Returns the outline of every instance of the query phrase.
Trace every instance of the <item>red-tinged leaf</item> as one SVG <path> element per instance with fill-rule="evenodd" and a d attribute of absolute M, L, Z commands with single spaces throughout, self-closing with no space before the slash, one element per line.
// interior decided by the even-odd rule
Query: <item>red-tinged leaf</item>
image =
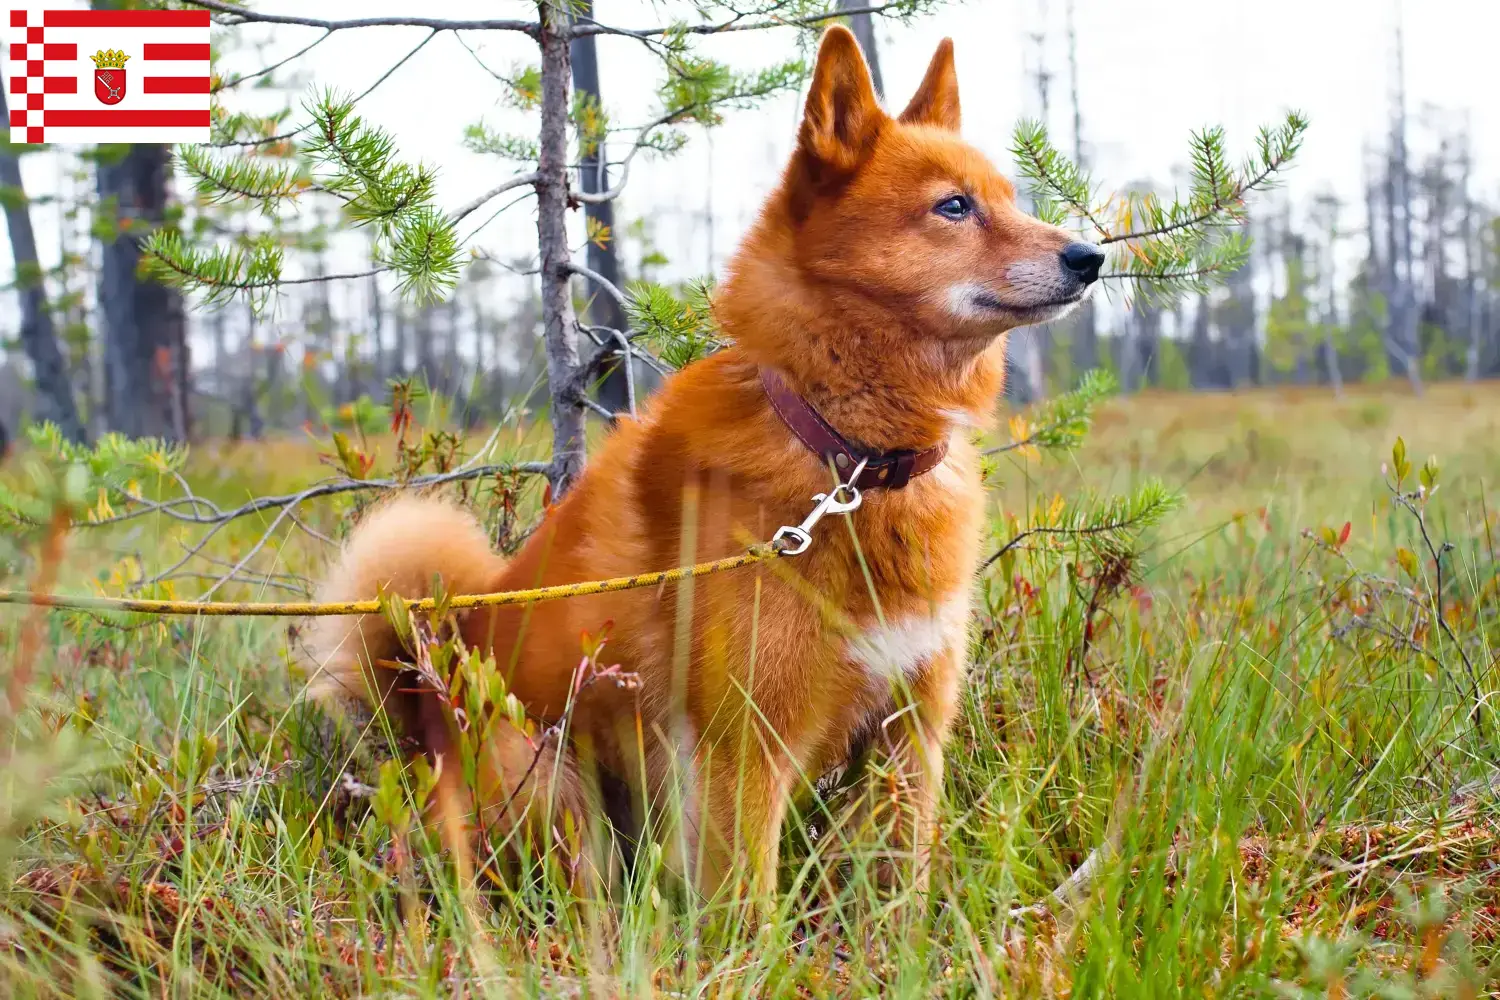
<path fill-rule="evenodd" d="M 1150 590 L 1144 586 L 1138 585 L 1132 588 L 1132 594 L 1137 606 L 1138 612 L 1142 614 L 1146 614 L 1150 612 L 1154 605 L 1154 598 Z"/>
<path fill-rule="evenodd" d="M 1346 521 L 1341 530 L 1338 537 L 1338 545 L 1341 546 L 1347 542 L 1350 536 L 1352 528 L 1352 522 Z"/>

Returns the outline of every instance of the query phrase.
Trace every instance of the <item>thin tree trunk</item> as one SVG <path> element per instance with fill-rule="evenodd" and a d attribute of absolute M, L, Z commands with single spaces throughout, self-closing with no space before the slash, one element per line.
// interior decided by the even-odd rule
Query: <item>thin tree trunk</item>
<path fill-rule="evenodd" d="M 540 0 L 539 5 L 541 68 L 541 124 L 536 191 L 538 202 L 538 230 L 544 349 L 546 354 L 553 434 L 553 455 L 548 474 L 553 503 L 563 496 L 582 471 L 586 457 L 585 414 L 576 382 L 580 365 L 577 325 L 571 298 L 571 263 L 566 226 L 568 203 L 568 146 L 570 59 L 569 18 L 549 0 Z"/>
<path fill-rule="evenodd" d="M 423 383 L 430 391 L 439 391 L 439 374 L 436 370 L 436 363 L 434 359 L 435 311 L 433 306 L 425 305 L 414 315 L 412 333 L 415 340 L 415 362 Z"/>
<path fill-rule="evenodd" d="M 1334 320 L 1331 316 L 1329 321 L 1324 324 L 1324 331 L 1321 345 L 1324 363 L 1326 368 L 1330 384 L 1336 398 L 1343 398 L 1343 381 L 1337 349 L 1333 339 Z"/>
<path fill-rule="evenodd" d="M 1212 367 L 1213 345 L 1211 341 L 1211 304 L 1208 294 L 1201 294 L 1198 299 L 1188 343 L 1188 363 L 1190 388 L 1198 390 L 1216 387 Z"/>
<path fill-rule="evenodd" d="M 1463 235 L 1464 254 L 1463 311 L 1467 334 L 1464 377 L 1466 381 L 1472 382 L 1478 380 L 1481 330 L 1479 304 L 1481 273 L 1479 266 L 1480 254 L 1480 236 L 1477 226 L 1477 207 L 1471 191 L 1472 147 L 1466 140 L 1462 162 L 1462 183 L 1461 196 L 1464 202 Z"/>
<path fill-rule="evenodd" d="M 397 303 L 393 315 L 394 337 L 395 341 L 391 369 L 392 377 L 404 378 L 410 374 L 411 357 L 412 319 L 407 310 Z"/>
<path fill-rule="evenodd" d="M 86 435 L 79 414 L 53 316 L 50 309 L 21 174 L 19 158 L 11 151 L 0 152 L 0 186 L 5 187 L 4 210 L 14 259 L 16 282 L 21 308 L 21 342 L 32 367 L 36 390 L 36 418 L 53 422 L 71 441 L 84 442 Z M 0 90 L 0 120 L 10 120 L 2 87 Z"/>
<path fill-rule="evenodd" d="M 461 391 L 463 380 L 463 365 L 458 348 L 459 332 L 461 324 L 460 297 L 456 294 L 444 303 L 442 307 L 445 328 L 444 371 L 443 375 L 446 395 L 455 399 Z"/>
<path fill-rule="evenodd" d="M 264 433 L 264 421 L 260 407 L 257 357 L 261 350 L 257 340 L 257 319 L 253 306 L 246 303 L 247 322 L 243 354 L 244 379 L 242 385 L 242 409 L 246 417 L 249 436 L 253 439 L 260 439 Z M 268 359 L 267 380 L 268 386 L 275 386 L 274 372 L 279 370 L 280 353 L 267 349 L 265 353 Z M 272 363 L 277 364 L 276 370 L 268 366 Z"/>
<path fill-rule="evenodd" d="M 181 441 L 188 437 L 188 351 L 185 314 L 181 294 L 161 283 L 139 280 L 140 239 L 163 219 L 167 205 L 171 147 L 153 144 L 137 144 L 100 148 L 97 170 L 99 211 L 108 214 L 115 237 L 104 244 L 99 279 L 99 304 L 104 335 L 108 424 L 112 429 L 133 437 L 149 436 Z"/>
<path fill-rule="evenodd" d="M 1404 358 L 1405 372 L 1415 393 L 1420 396 L 1423 391 L 1415 282 L 1414 249 L 1412 226 L 1413 196 L 1407 142 L 1406 96 L 1404 74 L 1404 35 L 1398 12 L 1396 43 L 1397 104 L 1393 140 L 1394 201 L 1399 201 L 1399 244 L 1400 272 L 1397 276 L 1398 284 L 1397 304 L 1392 314 L 1399 322 L 1395 332 Z"/>
<path fill-rule="evenodd" d="M 229 360 L 227 346 L 226 316 L 223 307 L 215 310 L 209 326 L 213 353 L 211 372 L 215 394 L 229 410 L 228 416 L 236 427 L 238 423 L 237 404 L 231 373 L 232 366 Z M 219 432 L 212 429 L 205 429 L 205 433 L 214 434 Z"/>
<path fill-rule="evenodd" d="M 1050 324 L 1013 332 L 1007 339 L 1005 345 L 1007 393 L 1017 403 L 1028 405 L 1041 401 L 1046 396 L 1046 361 L 1052 341 Z M 1039 26 L 1029 37 L 1036 47 L 1036 63 L 1031 78 L 1035 88 L 1036 114 L 1044 124 L 1050 120 L 1049 92 L 1050 76 L 1045 67 L 1045 7 L 1038 1 L 1036 14 Z"/>
<path fill-rule="evenodd" d="M 378 276 L 371 274 L 368 285 L 372 344 L 372 374 L 368 391 L 373 399 L 378 401 L 384 397 L 383 385 L 391 370 L 385 340 L 383 301 Z"/>
<path fill-rule="evenodd" d="M 602 241 L 590 240 L 587 246 L 587 266 L 617 288 L 622 288 L 612 202 L 585 204 L 586 215 L 591 231 L 608 233 L 608 238 Z M 573 39 L 571 46 L 571 70 L 573 86 L 579 97 L 602 103 L 595 34 Z M 629 321 L 621 304 L 602 287 L 590 281 L 584 319 L 588 324 L 625 332 Z M 609 190 L 608 161 L 602 136 L 598 144 L 580 155 L 579 176 L 581 188 L 586 194 Z M 628 408 L 627 372 L 617 363 L 606 371 L 598 390 L 599 403 L 612 413 L 624 412 Z M 593 0 L 584 0 L 577 16 L 593 17 Z M 612 354 L 616 349 L 615 344 L 607 344 L 595 350 Z"/>
<path fill-rule="evenodd" d="M 849 27 L 855 35 L 867 61 L 876 95 L 883 98 L 884 92 L 882 76 L 879 63 L 873 16 L 867 9 L 861 12 L 849 15 Z M 847 10 L 869 7 L 868 0 L 840 0 L 838 9 Z"/>
<path fill-rule="evenodd" d="M 1074 0 L 1067 0 L 1065 11 L 1065 28 L 1068 63 L 1074 163 L 1081 169 L 1087 169 L 1083 150 L 1081 100 L 1075 19 Z M 1099 365 L 1097 321 L 1094 301 L 1090 298 L 1075 312 L 1071 324 L 1071 354 L 1073 364 L 1079 375 Z"/>

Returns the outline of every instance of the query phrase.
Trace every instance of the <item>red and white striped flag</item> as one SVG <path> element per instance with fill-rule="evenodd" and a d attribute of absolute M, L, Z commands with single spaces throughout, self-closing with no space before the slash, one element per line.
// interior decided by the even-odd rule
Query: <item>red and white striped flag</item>
<path fill-rule="evenodd" d="M 60 3 L 51 8 L 11 9 L 4 38 L 4 72 L 12 143 L 208 142 L 210 129 L 210 19 L 208 10 L 101 10 L 66 8 Z"/>

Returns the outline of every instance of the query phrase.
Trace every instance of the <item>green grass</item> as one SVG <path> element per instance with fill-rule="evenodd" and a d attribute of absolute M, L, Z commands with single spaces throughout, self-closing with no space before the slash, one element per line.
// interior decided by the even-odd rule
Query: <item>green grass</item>
<path fill-rule="evenodd" d="M 252 620 L 109 624 L 78 615 L 40 618 L 43 640 L 20 714 L 0 719 L 0 992 L 14 996 L 175 995 L 1168 996 L 1491 996 L 1500 923 L 1500 778 L 1496 779 L 1500 561 L 1496 555 L 1500 389 L 1440 386 L 1422 400 L 1387 391 L 1138 397 L 1107 406 L 1082 451 L 1060 458 L 1002 457 L 994 470 L 993 549 L 1050 509 L 1053 496 L 1127 494 L 1155 475 L 1184 500 L 1122 563 L 1076 539 L 1029 538 L 985 575 L 965 709 L 949 748 L 939 854 L 929 894 L 880 898 L 859 875 L 831 902 L 814 889 L 820 856 L 807 845 L 820 813 L 787 831 L 778 909 L 757 927 L 675 895 L 649 849 L 626 887 L 605 903 L 571 904 L 552 875 L 463 883 L 449 856 L 412 829 L 412 776 L 381 762 L 380 739 L 356 749 L 299 697 L 294 625 Z M 159 517 L 70 534 L 61 580 L 66 588 L 171 564 L 188 529 Z M 220 503 L 296 488 L 318 475 L 310 445 L 285 443 L 195 451 L 187 477 Z M 1443 629 L 1434 617 L 1436 575 L 1415 514 L 1394 503 L 1381 472 L 1399 433 L 1416 467 L 1437 454 L 1440 489 L 1418 507 L 1443 558 Z M 253 564 L 282 585 L 316 572 L 324 545 L 288 524 Z M 1073 907 L 1040 904 L 1097 849 L 1098 871 Z M 241 557 L 270 519 L 226 530 L 209 551 L 222 560 Z M 348 497 L 305 507 L 307 526 L 336 535 L 351 508 Z M 0 649 L 13 672 L 27 614 L 0 608 Z M 342 789 L 344 772 L 377 790 L 372 799 Z M 35 558 L 15 558 L 14 587 L 35 571 Z M 234 585 L 234 596 L 281 596 L 265 586 Z M 520 521 L 535 507 L 534 490 L 519 497 Z"/>

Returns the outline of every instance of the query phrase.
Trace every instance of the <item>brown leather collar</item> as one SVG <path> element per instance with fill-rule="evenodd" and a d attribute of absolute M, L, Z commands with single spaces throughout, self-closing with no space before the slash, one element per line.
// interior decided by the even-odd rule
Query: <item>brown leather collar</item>
<path fill-rule="evenodd" d="M 833 427 L 773 369 L 761 367 L 760 377 L 773 409 L 783 422 L 806 447 L 825 461 L 831 461 L 839 474 L 846 475 L 863 459 L 868 459 L 866 466 L 854 485 L 860 489 L 880 488 L 901 489 L 913 478 L 927 473 L 943 461 L 948 449 L 946 440 L 920 452 L 903 450 L 875 453 L 856 448 Z"/>

